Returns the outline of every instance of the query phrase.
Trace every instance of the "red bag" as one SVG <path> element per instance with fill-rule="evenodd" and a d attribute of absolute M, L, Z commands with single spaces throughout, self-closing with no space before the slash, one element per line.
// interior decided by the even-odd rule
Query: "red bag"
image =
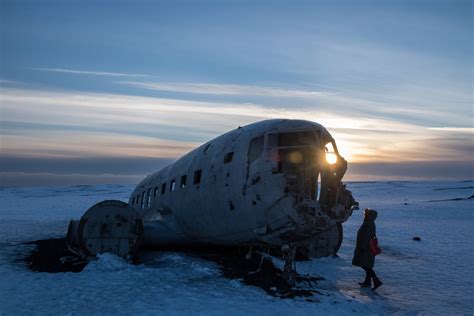
<path fill-rule="evenodd" d="M 380 247 L 378 245 L 378 239 L 375 237 L 373 237 L 370 241 L 370 249 L 371 253 L 375 256 L 381 253 L 382 251 Z"/>

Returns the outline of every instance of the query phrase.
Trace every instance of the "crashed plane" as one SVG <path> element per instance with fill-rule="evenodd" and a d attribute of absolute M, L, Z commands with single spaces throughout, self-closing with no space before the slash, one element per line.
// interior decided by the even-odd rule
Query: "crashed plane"
<path fill-rule="evenodd" d="M 283 251 L 289 266 L 297 253 L 310 257 L 318 257 L 334 255 L 341 245 L 343 232 L 342 223 L 348 219 L 357 203 L 341 181 L 347 168 L 347 162 L 339 153 L 334 139 L 322 125 L 313 122 L 300 120 L 276 119 L 262 121 L 238 128 L 215 138 L 188 153 L 163 169 L 148 176 L 137 185 L 127 204 L 119 201 L 104 201 L 89 209 L 79 221 L 71 221 L 68 237 L 70 247 L 83 254 L 91 254 L 108 251 L 123 255 L 128 255 L 136 250 L 141 243 L 156 246 L 207 244 L 258 247 Z"/>

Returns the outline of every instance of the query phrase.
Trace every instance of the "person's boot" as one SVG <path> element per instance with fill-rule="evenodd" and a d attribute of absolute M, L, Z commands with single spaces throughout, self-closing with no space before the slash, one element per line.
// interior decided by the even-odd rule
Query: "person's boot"
<path fill-rule="evenodd" d="M 384 284 L 377 278 L 374 278 L 374 287 L 372 289 L 373 291 L 377 289 L 378 288 Z"/>
<path fill-rule="evenodd" d="M 362 287 L 371 287 L 371 281 L 370 277 L 366 277 L 365 281 L 363 282 L 359 282 L 359 285 Z"/>

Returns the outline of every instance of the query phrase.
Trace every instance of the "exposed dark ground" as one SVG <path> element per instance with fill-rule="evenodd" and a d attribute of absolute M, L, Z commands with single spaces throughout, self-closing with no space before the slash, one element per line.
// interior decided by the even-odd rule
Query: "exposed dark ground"
<path fill-rule="evenodd" d="M 230 279 L 236 279 L 245 284 L 262 288 L 270 295 L 282 298 L 306 297 L 307 301 L 318 301 L 313 296 L 321 293 L 314 289 L 318 280 L 324 280 L 319 277 L 297 275 L 296 286 L 290 285 L 282 276 L 282 271 L 273 264 L 272 257 L 258 252 L 253 252 L 251 257 L 247 259 L 248 248 L 227 247 L 171 248 L 161 249 L 161 250 L 182 252 L 214 262 L 218 265 L 224 276 Z M 58 273 L 63 272 L 81 272 L 91 259 L 84 259 L 69 251 L 64 238 L 58 238 L 33 241 L 28 243 L 36 245 L 34 250 L 24 258 L 29 269 L 36 272 Z M 141 264 L 139 255 L 131 264 Z"/>
<path fill-rule="evenodd" d="M 33 241 L 28 243 L 36 245 L 36 248 L 25 259 L 28 266 L 32 271 L 39 272 L 57 273 L 64 272 L 81 272 L 87 264 L 89 262 L 81 258 L 69 251 L 64 238 L 60 238 L 56 239 L 50 239 Z"/>

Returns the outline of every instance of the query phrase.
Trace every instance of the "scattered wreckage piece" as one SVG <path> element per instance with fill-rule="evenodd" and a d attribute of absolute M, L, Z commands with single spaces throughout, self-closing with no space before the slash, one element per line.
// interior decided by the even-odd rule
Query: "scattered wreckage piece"
<path fill-rule="evenodd" d="M 105 252 L 112 253 L 124 258 L 130 259 L 136 254 L 143 240 L 143 225 L 140 214 L 132 207 L 125 202 L 113 200 L 105 200 L 94 205 L 82 216 L 80 220 L 71 220 L 68 229 L 66 240 L 67 245 L 70 251 L 82 257 L 94 256 Z"/>
<path fill-rule="evenodd" d="M 35 249 L 29 254 L 24 259 L 29 269 L 36 272 L 59 273 L 68 272 L 81 272 L 89 262 L 89 258 L 83 258 L 74 253 L 69 250 L 66 244 L 65 238 L 52 238 L 54 239 L 49 239 L 27 242 L 26 245 L 36 245 Z"/>
<path fill-rule="evenodd" d="M 314 302 L 319 300 L 314 296 L 322 293 L 317 290 L 318 283 L 325 279 L 318 276 L 295 275 L 294 283 L 290 284 L 283 274 L 281 269 L 277 268 L 274 262 L 275 258 L 271 255 L 264 252 L 264 249 L 253 248 L 248 253 L 244 247 L 238 248 L 223 247 L 216 249 L 202 249 L 190 251 L 201 258 L 215 262 L 220 269 L 224 277 L 237 280 L 245 284 L 258 287 L 266 291 L 269 295 L 283 299 L 292 299 L 298 297 Z"/>

